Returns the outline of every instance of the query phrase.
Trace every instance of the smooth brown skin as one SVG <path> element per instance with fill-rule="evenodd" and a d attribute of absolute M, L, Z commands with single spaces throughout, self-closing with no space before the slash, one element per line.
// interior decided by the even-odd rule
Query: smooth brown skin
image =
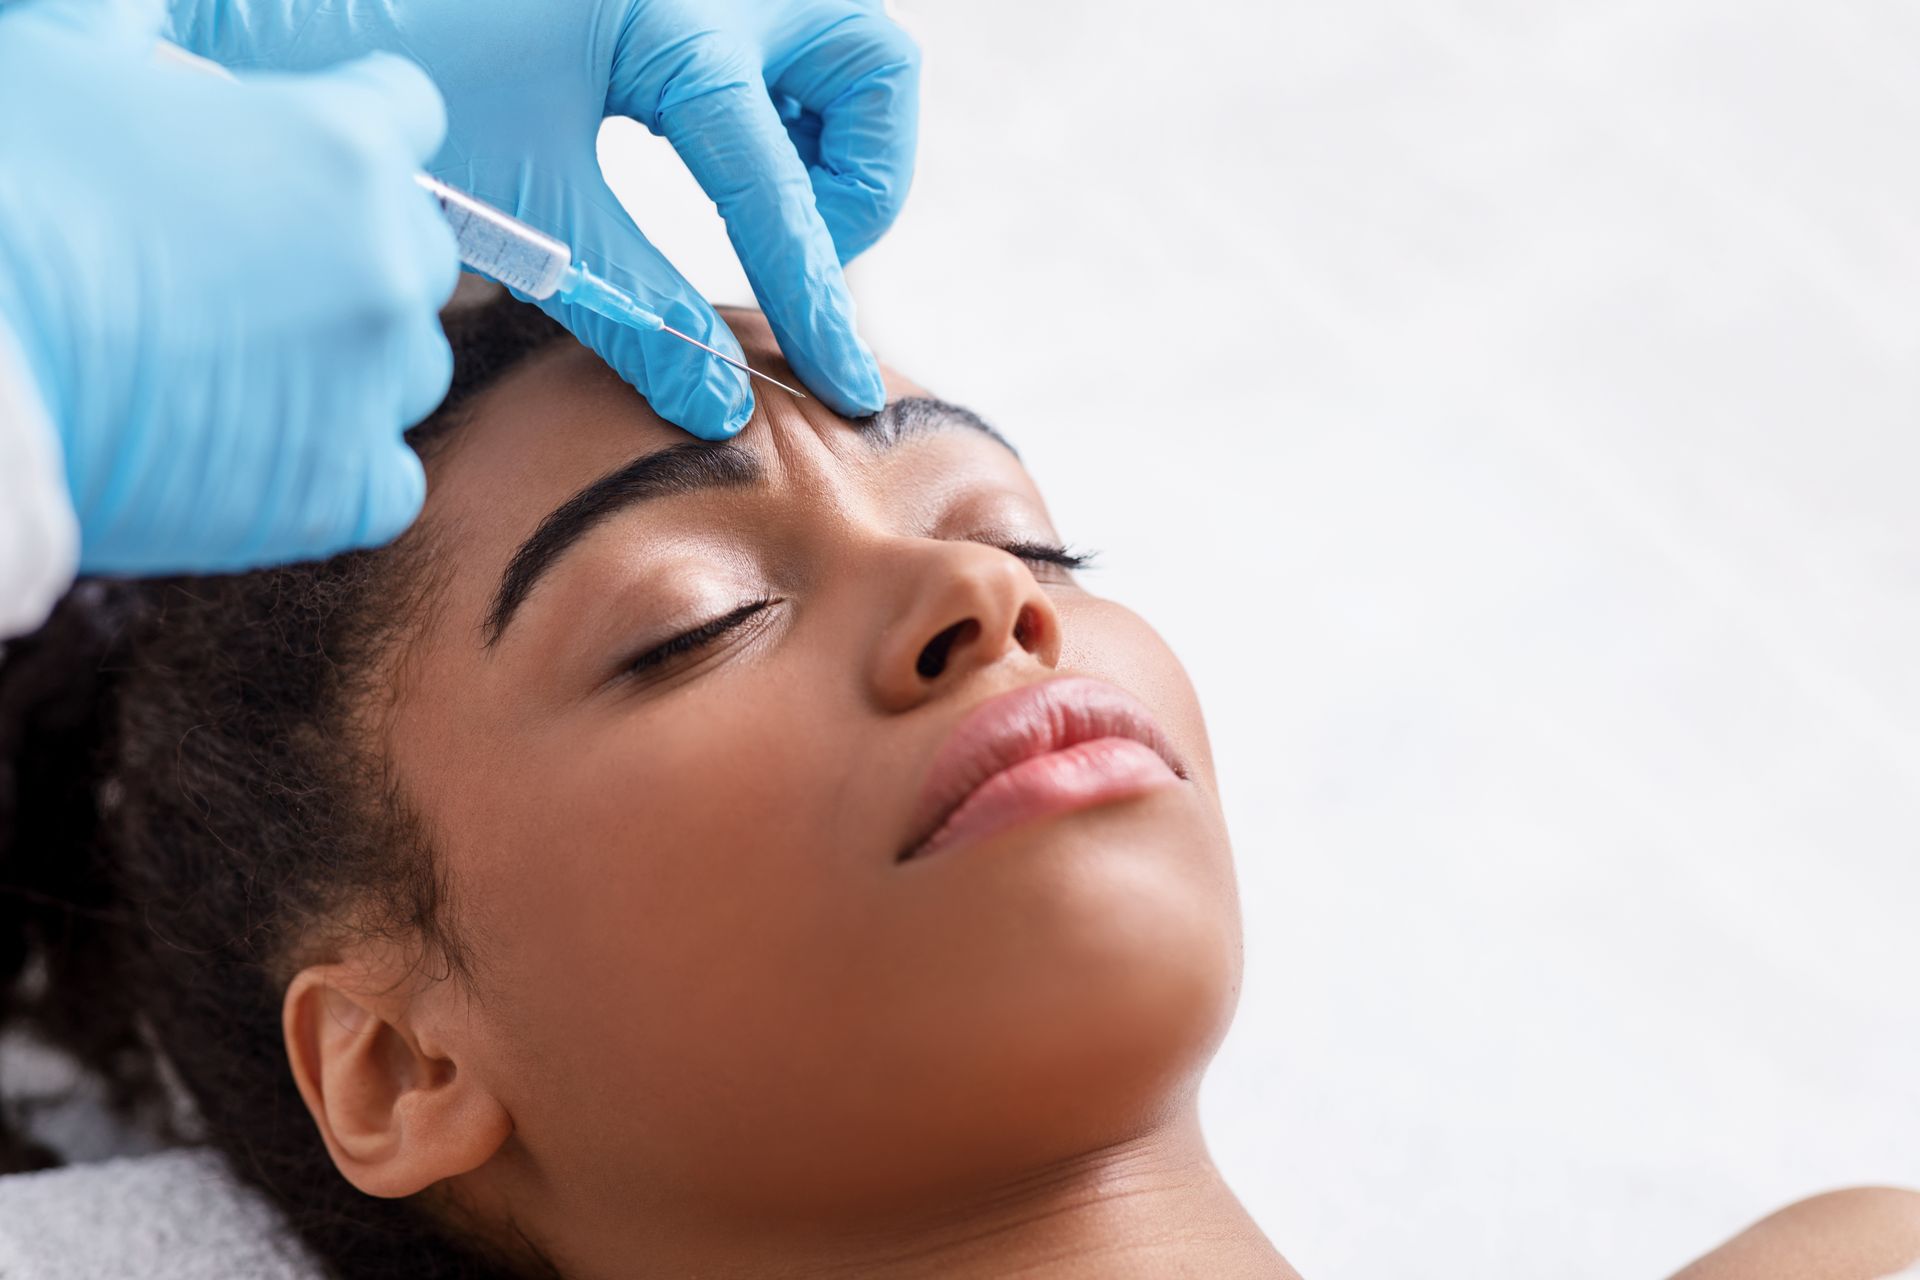
<path fill-rule="evenodd" d="M 759 384 L 757 416 L 735 445 L 762 456 L 766 486 L 653 500 L 610 520 L 564 556 L 491 651 L 480 628 L 503 566 L 542 518 L 590 481 L 644 453 L 686 441 L 590 353 L 568 341 L 505 376 L 434 463 L 422 534 L 440 549 L 434 607 L 395 665 L 393 705 L 368 719 L 450 873 L 453 913 L 477 954 L 473 984 L 395 944 L 362 943 L 299 974 L 285 995 L 285 1034 L 296 1080 L 343 1176 L 376 1197 L 439 1190 L 499 1229 L 508 1218 L 579 1280 L 639 1275 L 1294 1276 L 1219 1177 L 1199 1136 L 1195 1090 L 1232 1014 L 1242 971 L 1237 897 L 1205 730 L 1187 677 L 1155 632 L 1129 611 L 987 543 L 1059 540 L 1024 468 L 994 440 L 960 428 L 881 449 L 819 405 Z M 1190 780 L 899 865 L 926 766 L 955 724 L 986 697 L 1068 671 L 1102 677 L 1140 696 L 1168 731 Z M 619 678 L 637 653 L 764 595 L 781 603 L 658 679 Z M 731 322 L 756 366 L 789 377 L 759 316 L 736 313 Z M 914 669 L 928 640 L 969 618 L 979 624 L 932 680 Z"/>
<path fill-rule="evenodd" d="M 1884 1187 L 1867 1187 L 1831 1192 L 1796 1203 L 1772 1215 L 1676 1274 L 1675 1280 L 1881 1280 L 1920 1259 L 1920 1192 Z"/>

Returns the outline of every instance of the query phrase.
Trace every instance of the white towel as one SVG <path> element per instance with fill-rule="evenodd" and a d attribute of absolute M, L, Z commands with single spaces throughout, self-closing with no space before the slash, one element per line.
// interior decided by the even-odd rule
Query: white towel
<path fill-rule="evenodd" d="M 0 1177 L 0 1278 L 16 1280 L 321 1280 L 322 1272 L 262 1195 L 238 1183 L 210 1151 L 186 1149 Z"/>

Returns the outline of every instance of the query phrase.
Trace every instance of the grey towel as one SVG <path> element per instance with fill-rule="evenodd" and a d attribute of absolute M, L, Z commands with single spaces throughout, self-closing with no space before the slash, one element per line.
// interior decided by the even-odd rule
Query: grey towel
<path fill-rule="evenodd" d="M 0 1177 L 0 1279 L 18 1280 L 320 1280 L 322 1272 L 284 1226 L 274 1209 L 256 1191 L 238 1184 L 210 1151 L 185 1149 Z"/>

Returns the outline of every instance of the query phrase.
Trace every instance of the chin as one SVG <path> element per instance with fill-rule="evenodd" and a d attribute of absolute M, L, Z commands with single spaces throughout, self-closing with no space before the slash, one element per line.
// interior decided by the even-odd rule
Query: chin
<path fill-rule="evenodd" d="M 910 1067 L 940 1100 L 932 1106 L 965 1119 L 982 1161 L 1027 1164 L 1071 1157 L 1133 1136 L 1188 1102 L 1232 1019 L 1241 978 L 1241 934 L 1229 852 L 1217 809 L 1195 795 L 1154 795 L 1013 830 L 939 855 L 950 858 L 940 904 L 961 921 L 939 944 L 965 943 L 964 963 L 939 967 L 935 987 L 922 993 L 944 1022 L 933 1059 Z M 1195 811 L 1208 808 L 1211 821 L 1194 821 Z"/>
<path fill-rule="evenodd" d="M 704 1142 L 736 1191 L 744 1164 L 759 1177 L 763 1203 L 793 1214 L 910 1212 L 984 1193 L 1139 1135 L 1187 1108 L 1232 1016 L 1242 975 L 1239 915 L 1223 821 L 1209 793 L 1182 788 L 1020 826 L 898 868 L 882 909 L 843 921 L 839 937 L 852 947 L 818 969 L 796 960 L 809 977 L 778 1017 L 787 1031 L 769 1037 L 766 1055 L 741 1070 L 750 1087 L 732 1094 L 730 1132 L 752 1136 L 748 1148 Z"/>

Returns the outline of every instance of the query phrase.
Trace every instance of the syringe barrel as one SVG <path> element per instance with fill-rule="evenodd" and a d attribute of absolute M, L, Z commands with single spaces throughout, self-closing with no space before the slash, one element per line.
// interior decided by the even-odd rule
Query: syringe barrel
<path fill-rule="evenodd" d="M 454 233 L 462 263 L 493 279 L 542 301 L 561 288 L 572 260 L 569 247 L 508 214 L 426 174 L 415 173 L 415 181 L 433 196 Z M 230 81 L 232 74 L 222 65 L 199 57 L 161 39 L 155 45 L 155 57 Z"/>
<path fill-rule="evenodd" d="M 454 233 L 462 263 L 535 299 L 547 299 L 558 289 L 571 262 L 570 247 L 503 212 L 423 173 L 415 179 L 435 198 Z"/>

